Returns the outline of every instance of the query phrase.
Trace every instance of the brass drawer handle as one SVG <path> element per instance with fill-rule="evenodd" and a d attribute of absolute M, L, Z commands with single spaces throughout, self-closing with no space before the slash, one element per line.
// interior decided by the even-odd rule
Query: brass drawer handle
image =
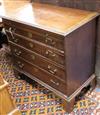
<path fill-rule="evenodd" d="M 10 26 L 8 30 L 12 37 L 13 40 L 14 38 L 12 31 L 12 28 Z"/>
<path fill-rule="evenodd" d="M 49 43 L 52 45 L 55 45 L 56 43 L 54 40 L 49 37 L 49 34 L 47 34 L 44 36 L 46 37 L 45 42 L 46 43 L 50 44 Z"/>
<path fill-rule="evenodd" d="M 33 55 L 31 55 L 32 60 L 35 60 L 35 56 Z"/>
<path fill-rule="evenodd" d="M 29 32 L 28 35 L 28 37 L 32 38 L 32 33 Z"/>
<path fill-rule="evenodd" d="M 14 51 L 14 53 L 18 56 L 20 56 L 22 52 L 17 50 L 16 48 Z"/>
<path fill-rule="evenodd" d="M 23 68 L 24 66 L 24 64 L 19 65 L 20 68 Z"/>
<path fill-rule="evenodd" d="M 8 30 L 12 37 L 12 39 L 15 39 L 13 33 L 14 33 L 16 29 L 12 29 L 12 27 L 8 27 L 10 28 Z"/>
<path fill-rule="evenodd" d="M 19 61 L 18 62 L 18 66 L 21 68 L 25 67 L 24 66 L 24 64 Z"/>
<path fill-rule="evenodd" d="M 13 32 L 14 33 L 16 29 L 11 27 L 10 26 L 8 30 L 11 34 Z"/>
<path fill-rule="evenodd" d="M 29 47 L 32 48 L 34 47 L 34 44 L 33 43 L 29 43 Z"/>
<path fill-rule="evenodd" d="M 8 30 L 11 34 L 12 32 L 12 28 L 10 26 Z"/>
<path fill-rule="evenodd" d="M 21 62 L 19 61 L 16 63 L 21 64 Z"/>
<path fill-rule="evenodd" d="M 50 44 L 49 43 L 52 45 L 55 45 L 57 43 L 51 39 L 52 38 L 46 37 L 45 42 L 46 43 Z"/>
<path fill-rule="evenodd" d="M 13 41 L 16 43 L 18 43 L 18 39 L 16 37 L 16 40 L 13 36 Z"/>
<path fill-rule="evenodd" d="M 52 69 L 52 68 L 49 64 L 48 67 L 48 71 L 53 74 L 56 74 L 57 70 L 58 69 Z"/>
<path fill-rule="evenodd" d="M 46 53 L 46 55 L 52 55 L 50 56 L 55 57 L 57 55 L 50 50 L 47 50 Z"/>
<path fill-rule="evenodd" d="M 58 86 L 61 85 L 57 82 L 56 82 L 52 79 L 49 81 Z"/>

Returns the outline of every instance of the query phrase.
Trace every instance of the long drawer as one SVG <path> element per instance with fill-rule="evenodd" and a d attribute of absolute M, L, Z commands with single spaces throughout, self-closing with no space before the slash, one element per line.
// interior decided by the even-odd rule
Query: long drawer
<path fill-rule="evenodd" d="M 27 26 L 27 25 L 16 22 L 15 22 L 8 20 L 3 19 L 4 25 L 6 30 L 20 35 L 30 38 L 30 39 L 38 41 L 48 45 L 52 47 L 54 47 L 60 50 L 64 51 L 64 44 L 63 46 L 64 42 L 63 41 L 64 37 L 60 35 L 56 34 L 43 30 L 31 27 L 32 26 Z"/>
<path fill-rule="evenodd" d="M 38 65 L 36 66 L 40 67 L 48 72 L 53 75 L 57 77 L 62 80 L 65 80 L 66 79 L 65 75 L 65 71 L 63 67 L 61 66 L 57 66 L 56 64 L 52 63 L 48 60 L 47 60 L 43 57 L 35 53 L 31 52 L 26 49 L 14 44 L 10 42 L 10 46 L 13 54 L 14 55 L 18 56 L 32 63 L 33 64 Z"/>
<path fill-rule="evenodd" d="M 26 72 L 34 76 L 45 83 L 46 83 L 52 87 L 58 90 L 59 91 L 60 91 L 65 94 L 66 94 L 66 90 L 67 92 L 66 88 L 67 90 L 66 83 L 56 78 L 52 75 L 47 72 L 44 71 L 40 68 L 27 62 L 26 61 L 19 58 L 15 56 L 14 57 L 14 61 L 15 67 L 16 67 L 21 70 Z"/>
<path fill-rule="evenodd" d="M 62 54 L 62 53 L 58 51 L 48 47 L 49 46 L 44 45 L 33 40 L 27 39 L 25 39 L 25 37 L 20 36 L 16 34 L 11 35 L 11 33 L 7 31 L 6 32 L 8 37 L 10 41 L 14 42 L 15 43 L 28 49 L 32 51 L 40 54 L 41 55 L 45 56 L 45 57 L 50 59 L 51 60 L 56 62 L 57 63 L 64 65 L 65 63 L 64 54 Z"/>

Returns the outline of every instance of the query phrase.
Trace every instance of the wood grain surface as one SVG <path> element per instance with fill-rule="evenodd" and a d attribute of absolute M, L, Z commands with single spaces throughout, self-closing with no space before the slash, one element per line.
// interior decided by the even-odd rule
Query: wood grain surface
<path fill-rule="evenodd" d="M 11 98 L 10 94 L 8 92 L 8 84 L 3 78 L 1 74 L 0 75 L 0 115 L 9 115 L 7 114 L 12 115 L 21 115 L 21 114 L 17 108 L 16 109 L 15 104 Z"/>
<path fill-rule="evenodd" d="M 12 20 L 16 20 L 16 21 L 31 25 L 39 28 L 48 30 L 56 33 L 59 34 L 65 35 L 71 32 L 77 28 L 81 26 L 91 20 L 98 15 L 98 13 L 85 11 L 75 9 L 67 8 L 60 7 L 51 5 L 36 3 L 29 3 L 29 1 L 21 1 L 3 0 L 3 1 L 1 0 L 2 3 L 0 9 L 0 15 L 1 17 L 5 17 Z"/>

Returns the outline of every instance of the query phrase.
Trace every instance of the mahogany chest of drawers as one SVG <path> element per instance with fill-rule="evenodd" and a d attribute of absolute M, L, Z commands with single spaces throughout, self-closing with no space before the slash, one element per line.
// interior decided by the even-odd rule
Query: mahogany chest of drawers
<path fill-rule="evenodd" d="M 24 74 L 31 78 L 52 91 L 63 99 L 64 103 L 64 107 L 69 113 L 73 108 L 74 103 L 77 96 L 85 87 L 89 85 L 93 85 L 95 77 L 94 73 L 95 55 L 95 48 L 96 26 L 96 18 L 98 14 L 85 11 L 78 10 L 67 8 L 62 8 L 60 7 L 47 5 L 37 4 L 33 3 L 35 4 L 29 4 L 22 7 L 17 10 L 14 11 L 4 15 L 3 18 L 3 23 L 7 34 L 13 57 L 15 67 L 19 72 Z M 24 12 L 29 9 L 28 13 Z"/>

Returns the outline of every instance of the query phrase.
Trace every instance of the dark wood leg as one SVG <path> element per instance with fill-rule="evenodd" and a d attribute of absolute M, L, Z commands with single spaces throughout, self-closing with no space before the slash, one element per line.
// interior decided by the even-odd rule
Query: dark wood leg
<path fill-rule="evenodd" d="M 96 77 L 93 79 L 92 79 L 90 83 L 85 87 L 81 90 L 81 91 L 75 98 L 76 101 L 80 100 L 85 94 L 89 91 L 90 94 L 94 89 L 96 85 Z"/>
<path fill-rule="evenodd" d="M 70 101 L 70 102 L 63 100 L 63 106 L 64 110 L 68 112 L 69 113 L 71 113 L 73 111 L 75 102 L 75 98 Z"/>
<path fill-rule="evenodd" d="M 78 93 L 75 97 L 74 96 L 72 100 L 68 102 L 69 101 L 63 100 L 63 104 L 64 110 L 68 112 L 69 113 L 73 111 L 74 107 L 74 105 L 75 105 L 77 101 L 81 100 L 84 95 L 89 91 L 91 92 L 95 87 L 96 85 L 96 77 L 92 79 L 88 85 L 83 87 L 83 89 L 79 92 L 81 93 Z"/>

